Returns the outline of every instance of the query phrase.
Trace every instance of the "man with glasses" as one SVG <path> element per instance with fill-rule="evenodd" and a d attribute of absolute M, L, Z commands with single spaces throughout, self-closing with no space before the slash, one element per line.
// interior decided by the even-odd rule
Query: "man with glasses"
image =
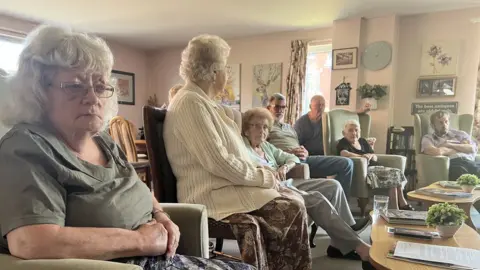
<path fill-rule="evenodd" d="M 313 148 L 315 153 L 310 153 L 305 146 L 300 144 L 296 131 L 291 125 L 284 123 L 284 119 L 286 106 L 286 97 L 279 93 L 270 96 L 268 108 L 276 120 L 269 135 L 268 141 L 278 148 L 290 153 L 294 154 L 303 162 L 307 163 L 310 168 L 310 173 L 312 178 L 324 178 L 328 176 L 335 175 L 336 180 L 338 180 L 342 186 L 347 197 L 350 193 L 353 171 L 353 162 L 349 159 L 344 157 L 330 156 L 323 156 L 323 147 L 320 139 L 318 143 L 322 151 L 318 151 L 317 147 Z M 306 145 L 310 148 L 312 146 Z M 318 131 L 321 133 L 321 129 Z"/>

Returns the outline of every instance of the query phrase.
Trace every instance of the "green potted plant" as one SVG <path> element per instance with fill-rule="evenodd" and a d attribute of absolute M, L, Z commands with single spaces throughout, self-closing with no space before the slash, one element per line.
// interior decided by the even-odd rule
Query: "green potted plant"
<path fill-rule="evenodd" d="M 432 205 L 428 210 L 427 215 L 426 224 L 429 226 L 435 226 L 437 230 L 442 238 L 449 238 L 453 237 L 458 230 L 462 225 L 467 218 L 468 218 L 463 209 L 461 209 L 456 205 L 445 202 Z"/>
<path fill-rule="evenodd" d="M 387 90 L 388 86 L 384 85 L 374 84 L 376 85 L 371 85 L 367 83 L 365 83 L 357 88 L 357 92 L 359 93 L 363 103 L 362 106 L 365 107 L 370 107 L 370 109 L 376 109 L 377 107 L 377 100 L 378 100 L 387 95 Z"/>
<path fill-rule="evenodd" d="M 462 174 L 457 180 L 457 182 L 460 186 L 464 192 L 472 193 L 476 186 L 480 184 L 480 180 L 476 175 L 472 174 Z"/>

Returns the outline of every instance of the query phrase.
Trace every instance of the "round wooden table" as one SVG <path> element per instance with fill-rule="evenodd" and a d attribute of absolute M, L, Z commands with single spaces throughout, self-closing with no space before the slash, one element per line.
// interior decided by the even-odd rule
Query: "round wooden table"
<path fill-rule="evenodd" d="M 414 238 L 393 236 L 394 235 L 387 232 L 387 227 L 397 227 L 417 229 L 427 231 L 433 231 L 436 229 L 423 226 L 399 225 L 388 224 L 383 218 L 371 213 L 372 223 L 372 227 L 371 236 L 372 246 L 370 250 L 370 263 L 378 270 L 390 269 L 395 270 L 399 269 L 404 270 L 430 270 L 445 269 L 418 264 L 387 258 L 387 255 L 397 241 L 411 242 L 447 246 L 467 248 L 480 250 L 480 235 L 469 226 L 463 225 L 455 235 L 453 238 L 445 239 L 438 238 L 431 240 L 426 240 Z"/>
<path fill-rule="evenodd" d="M 415 191 L 408 192 L 407 195 L 408 198 L 414 200 L 421 201 L 425 203 L 427 207 L 429 207 L 434 204 L 439 203 L 446 202 L 456 204 L 460 208 L 464 210 L 469 219 L 464 222 L 475 230 L 477 229 L 471 218 L 471 206 L 476 202 L 480 200 L 480 190 L 475 189 L 473 192 L 472 197 L 468 198 L 455 198 L 453 199 L 436 197 L 415 193 Z M 433 183 L 425 188 L 432 188 L 451 191 L 463 191 L 460 189 L 444 188 L 437 183 Z"/>

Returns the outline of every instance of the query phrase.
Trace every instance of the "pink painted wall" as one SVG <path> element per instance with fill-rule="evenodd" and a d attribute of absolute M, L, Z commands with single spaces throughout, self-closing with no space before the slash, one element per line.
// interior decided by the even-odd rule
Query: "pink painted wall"
<path fill-rule="evenodd" d="M 427 14 L 415 16 L 408 16 L 400 18 L 399 54 L 398 69 L 396 81 L 396 89 L 394 112 L 394 123 L 398 125 L 413 125 L 413 118 L 410 113 L 411 102 L 428 102 L 459 101 L 459 113 L 468 113 L 472 114 L 474 110 L 476 81 L 477 77 L 477 71 L 480 55 L 480 24 L 474 24 L 469 20 L 480 15 L 480 8 L 462 10 Z M 439 41 L 447 41 L 452 40 L 461 42 L 460 54 L 458 63 L 456 96 L 452 97 L 421 98 L 416 98 L 417 79 L 420 73 L 420 61 L 422 46 L 423 42 Z"/>
<path fill-rule="evenodd" d="M 124 71 L 135 73 L 136 91 L 136 98 L 135 106 L 125 105 L 119 105 L 119 114 L 131 121 L 138 127 L 143 126 L 142 113 L 142 107 L 145 105 L 148 98 L 147 83 L 147 73 L 148 69 L 147 64 L 147 55 L 145 51 L 125 46 L 115 42 L 109 42 L 107 41 L 115 58 L 114 69 Z M 25 34 L 26 34 L 39 24 L 4 15 L 0 15 L 0 33 L 2 30 L 19 32 Z"/>
<path fill-rule="evenodd" d="M 276 63 L 283 63 L 282 80 L 282 93 L 286 93 L 286 81 L 290 59 L 290 42 L 297 39 L 308 40 L 331 40 L 331 28 L 318 29 L 306 31 L 288 32 L 267 35 L 234 40 L 227 40 L 232 49 L 229 61 L 231 64 L 241 63 L 241 110 L 244 111 L 252 107 L 252 81 L 253 65 L 257 64 Z M 151 71 L 150 82 L 150 94 L 156 93 L 161 103 L 167 101 L 167 93 L 169 88 L 175 84 L 182 81 L 178 75 L 178 69 L 180 61 L 180 53 L 184 47 L 160 50 L 152 53 L 149 57 Z"/>

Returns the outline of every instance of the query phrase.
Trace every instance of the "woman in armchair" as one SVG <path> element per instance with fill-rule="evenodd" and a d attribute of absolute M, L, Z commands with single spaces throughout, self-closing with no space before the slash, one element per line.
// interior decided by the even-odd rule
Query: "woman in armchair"
<path fill-rule="evenodd" d="M 350 212 L 349 206 L 342 188 L 338 181 L 327 179 L 288 179 L 294 187 L 292 190 L 297 192 L 302 195 L 309 215 L 315 223 L 324 229 L 331 237 L 331 244 L 326 251 L 328 256 L 337 258 L 360 259 L 364 261 L 368 261 L 369 245 L 362 241 L 357 234 L 349 225 L 356 224 Z M 274 120 L 270 112 L 264 108 L 253 108 L 244 113 L 242 124 L 242 133 L 244 137 L 244 141 L 249 151 L 251 157 L 257 166 L 272 170 L 276 174 L 278 179 L 288 188 L 291 184 L 283 181 L 287 180 L 286 175 L 293 167 L 301 162 L 295 155 L 285 152 L 266 141 L 270 130 L 273 125 Z M 366 228 L 367 223 L 361 225 Z"/>
<path fill-rule="evenodd" d="M 104 131 L 110 119 L 116 115 L 118 109 L 116 92 L 111 82 L 111 72 L 113 65 L 113 56 L 105 41 L 99 38 L 59 27 L 41 26 L 29 35 L 24 49 L 20 55 L 18 71 L 10 78 L 0 115 L 2 123 L 13 127 L 0 141 L 0 249 L 22 259 L 86 259 L 138 265 L 147 270 L 172 269 L 253 269 L 246 264 L 175 255 L 180 237 L 179 229 L 138 176 L 122 151 Z"/>
<path fill-rule="evenodd" d="M 167 156 L 177 179 L 177 197 L 180 202 L 194 203 L 206 205 L 209 217 L 218 221 L 229 223 L 239 245 L 243 261 L 253 265 L 260 269 L 280 269 L 305 270 L 312 269 L 306 221 L 307 217 L 306 210 L 301 197 L 295 198 L 285 196 L 278 185 L 277 174 L 266 168 L 259 168 L 254 165 L 242 140 L 239 128 L 235 122 L 225 114 L 225 110 L 214 101 L 214 97 L 225 89 L 227 78 L 226 65 L 231 47 L 219 36 L 202 35 L 192 39 L 181 54 L 180 74 L 185 82 L 184 88 L 180 89 L 170 102 L 164 125 L 164 137 Z"/>
<path fill-rule="evenodd" d="M 372 146 L 368 143 L 366 139 L 360 137 L 360 126 L 358 122 L 354 120 L 349 120 L 345 122 L 343 133 L 344 137 L 337 143 L 337 151 L 339 155 L 346 157 L 359 157 L 364 158 L 368 161 L 367 182 L 372 189 L 381 188 L 389 188 L 389 209 L 414 210 L 412 206 L 407 202 L 403 194 L 403 188 L 406 184 L 407 180 L 404 174 L 400 169 L 381 166 L 377 161 L 377 157 L 374 153 Z"/>

